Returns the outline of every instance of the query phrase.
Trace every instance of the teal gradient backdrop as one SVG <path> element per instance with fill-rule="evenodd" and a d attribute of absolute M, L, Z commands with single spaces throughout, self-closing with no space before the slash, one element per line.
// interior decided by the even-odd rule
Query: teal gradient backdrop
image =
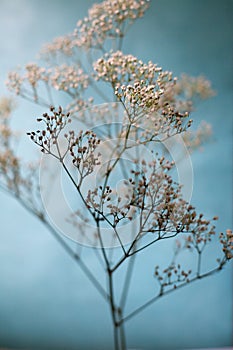
<path fill-rule="evenodd" d="M 0 346 L 28 349 L 110 349 L 112 345 L 109 310 L 95 290 L 49 234 L 36 219 L 33 218 L 13 199 L 0 192 Z M 220 218 L 217 227 L 219 231 L 232 227 L 232 44 L 233 23 L 233 0 L 151 0 L 151 6 L 144 18 L 133 25 L 124 44 L 124 52 L 131 53 L 146 61 L 151 60 L 178 76 L 183 72 L 191 75 L 203 74 L 211 81 L 218 94 L 209 101 L 200 103 L 198 110 L 193 114 L 197 125 L 202 118 L 213 124 L 214 138 L 203 150 L 192 155 L 194 169 L 194 191 L 192 201 L 199 211 L 204 212 L 208 218 L 217 214 Z M 187 348 L 232 346 L 232 265 L 214 277 L 201 281 L 161 300 L 127 323 L 129 347 L 142 349 L 187 349 Z M 55 37 L 72 31 L 77 20 L 83 18 L 93 1 L 88 0 L 0 0 L 0 95 L 8 93 L 4 86 L 8 70 L 34 60 L 42 45 Z M 153 291 L 153 273 L 157 257 L 151 252 L 145 256 L 146 266 L 137 266 L 136 282 L 138 282 L 138 289 L 133 290 L 130 303 L 134 304 Z M 24 101 L 18 101 L 18 109 L 15 111 L 13 127 L 20 129 L 24 132 L 34 127 L 34 117 L 41 113 L 41 109 Z M 22 153 L 30 144 L 25 139 L 17 146 Z M 94 256 L 88 249 L 85 256 L 91 262 Z M 137 276 L 146 274 L 145 282 L 137 281 Z"/>

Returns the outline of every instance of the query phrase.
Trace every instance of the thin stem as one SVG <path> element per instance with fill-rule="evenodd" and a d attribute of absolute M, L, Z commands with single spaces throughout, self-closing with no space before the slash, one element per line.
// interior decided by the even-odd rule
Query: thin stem
<path fill-rule="evenodd" d="M 110 163 L 115 151 L 119 145 L 119 143 L 113 151 L 112 154 L 109 159 L 111 160 L 108 162 L 108 166 L 106 172 L 105 180 L 102 189 L 102 195 L 103 195 L 107 185 L 110 175 L 112 171 L 115 167 L 119 161 L 127 146 L 127 142 L 131 125 L 128 125 L 128 129 L 127 131 L 125 140 L 124 145 L 122 149 L 118 155 L 112 166 L 110 166 Z M 102 212 L 98 212 L 98 214 L 100 214 L 111 226 L 113 228 L 117 238 L 120 244 L 124 254 L 124 256 L 126 256 L 126 252 L 123 244 L 120 238 L 116 229 L 103 214 Z"/>
<path fill-rule="evenodd" d="M 202 255 L 200 250 L 198 248 L 198 255 L 197 270 L 197 276 L 199 277 L 200 276 L 201 266 L 201 261 Z"/>
<path fill-rule="evenodd" d="M 126 302 L 129 290 L 130 282 L 131 282 L 132 274 L 134 266 L 135 258 L 136 257 L 135 255 L 129 260 L 127 270 L 125 277 L 124 285 L 121 296 L 120 302 L 120 306 L 122 310 L 124 309 Z"/>
<path fill-rule="evenodd" d="M 219 265 L 219 266 L 206 273 L 199 275 L 198 274 L 187 282 L 185 282 L 177 286 L 176 289 L 172 288 L 166 291 L 161 290 L 159 294 L 156 296 L 152 298 L 142 305 L 136 309 L 124 318 L 122 319 L 122 323 L 124 320 L 124 322 L 129 320 L 138 314 L 152 304 L 163 296 L 170 294 L 172 292 L 190 284 L 191 283 L 199 279 L 204 278 L 208 276 L 210 276 L 216 273 L 221 270 L 226 261 L 223 260 Z"/>
<path fill-rule="evenodd" d="M 138 249 L 129 254 L 129 256 L 131 256 L 145 249 L 158 241 L 162 239 L 170 238 L 174 237 L 179 233 L 177 232 L 173 235 L 172 235 L 165 237 L 161 238 L 163 237 L 159 236 L 155 239 L 142 247 L 141 247 Z"/>
<path fill-rule="evenodd" d="M 111 222 L 103 213 L 103 212 L 96 209 L 95 209 L 98 214 L 99 214 L 98 217 L 98 219 L 100 214 L 101 216 L 111 227 L 113 229 L 116 236 L 119 242 L 123 252 L 124 252 L 125 255 L 126 252 L 124 246 L 120 237 L 116 229 L 116 228 Z"/>
<path fill-rule="evenodd" d="M 42 221 L 46 227 L 47 227 L 54 237 L 60 244 L 64 249 L 70 256 L 72 258 L 77 262 L 81 269 L 92 283 L 95 287 L 106 300 L 109 300 L 109 296 L 102 286 L 90 270 L 77 253 L 74 252 L 69 246 L 61 237 L 57 232 L 46 220 L 42 220 Z"/>
<path fill-rule="evenodd" d="M 97 230 L 99 241 L 100 241 L 101 249 L 105 263 L 108 270 L 109 270 L 110 266 L 110 265 L 106 252 L 103 242 L 101 234 L 99 222 L 99 218 L 96 218 Z"/>
<path fill-rule="evenodd" d="M 118 267 L 127 259 L 129 255 L 128 255 L 126 251 L 126 254 L 117 262 L 119 263 L 115 263 L 117 264 L 111 269 L 111 272 L 115 272 L 113 271 L 117 270 Z"/>
<path fill-rule="evenodd" d="M 57 241 L 63 248 L 70 257 L 79 265 L 81 269 L 99 292 L 104 298 L 104 299 L 109 300 L 109 295 L 102 286 L 92 273 L 85 263 L 81 260 L 80 256 L 76 253 L 70 247 L 64 240 L 60 235 L 50 224 L 44 217 L 44 216 L 39 213 L 25 203 L 20 196 L 16 194 L 9 191 L 1 186 L 1 190 L 2 189 L 7 193 L 14 196 L 21 205 L 23 207 L 29 212 L 35 216 L 37 217 L 37 219 L 41 221 L 44 225 L 50 232 Z"/>
<path fill-rule="evenodd" d="M 120 29 L 121 33 L 119 40 L 118 46 L 118 50 L 121 51 L 122 49 L 124 36 L 123 32 L 124 34 L 125 22 L 123 22 Z"/>
<path fill-rule="evenodd" d="M 74 179 L 70 173 L 68 169 L 64 163 L 62 158 L 61 160 L 60 158 L 60 160 L 65 171 L 73 184 L 78 192 L 82 200 L 82 201 L 85 205 L 92 217 L 95 219 L 95 217 L 93 213 L 87 204 L 81 192 L 79 187 L 76 183 Z"/>
<path fill-rule="evenodd" d="M 49 100 L 50 100 L 50 103 L 53 107 L 54 103 L 52 95 L 51 89 L 48 83 L 49 82 L 45 82 L 45 84 Z"/>
<path fill-rule="evenodd" d="M 111 272 L 108 268 L 108 273 L 109 291 L 110 298 L 109 300 L 112 319 L 114 330 L 114 340 L 115 350 L 117 350 L 119 349 L 118 332 L 118 323 L 116 317 L 116 308 L 114 302 L 114 296 L 113 281 L 113 277 Z"/>

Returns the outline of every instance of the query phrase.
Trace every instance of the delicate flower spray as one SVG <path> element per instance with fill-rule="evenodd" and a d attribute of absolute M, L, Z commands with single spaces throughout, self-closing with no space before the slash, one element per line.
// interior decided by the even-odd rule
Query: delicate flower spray
<path fill-rule="evenodd" d="M 25 163 L 14 153 L 13 141 L 14 137 L 9 124 L 9 116 L 13 107 L 11 99 L 2 99 L 0 106 L 0 175 L 1 187 L 16 197 L 30 212 L 38 217 L 83 271 L 109 306 L 112 318 L 115 350 L 127 348 L 127 321 L 137 315 L 162 297 L 205 277 L 215 274 L 232 258 L 233 235 L 230 229 L 219 235 L 220 252 L 209 270 L 202 270 L 207 248 L 212 239 L 216 240 L 215 223 L 217 217 L 206 219 L 189 202 L 189 198 L 184 198 L 182 184 L 176 180 L 175 171 L 182 156 L 174 161 L 169 154 L 168 141 L 173 148 L 180 139 L 184 148 L 191 150 L 200 146 L 211 133 L 211 127 L 204 123 L 196 133 L 189 130 L 193 122 L 190 118 L 194 98 L 209 98 L 214 94 L 209 82 L 202 77 L 195 78 L 184 75 L 179 79 L 152 62 L 145 63 L 136 57 L 122 52 L 123 38 L 134 21 L 143 16 L 150 3 L 144 0 L 107 0 L 92 6 L 87 17 L 80 21 L 72 34 L 56 39 L 42 50 L 41 65 L 30 63 L 22 70 L 9 73 L 8 86 L 15 94 L 46 108 L 47 112 L 37 119 L 41 129 L 28 133 L 32 141 L 39 146 L 46 160 L 54 160 L 66 175 L 79 199 L 79 204 L 69 217 L 64 217 L 65 227 L 64 234 L 81 244 L 92 246 L 107 281 L 106 286 L 100 283 L 86 260 L 81 255 L 74 251 L 49 220 L 49 212 L 44 199 L 39 196 L 40 185 L 36 167 Z M 161 241 L 175 241 L 175 247 L 165 267 L 154 266 L 154 277 L 157 284 L 153 297 L 128 311 L 127 302 L 130 297 L 130 287 L 136 258 L 143 250 L 157 250 Z M 189 252 L 196 260 L 191 269 L 178 260 L 184 251 Z M 64 107 L 56 106 L 61 92 L 66 96 Z M 117 284 L 115 275 L 121 273 L 121 289 Z M 96 106 L 94 97 L 106 103 Z"/>

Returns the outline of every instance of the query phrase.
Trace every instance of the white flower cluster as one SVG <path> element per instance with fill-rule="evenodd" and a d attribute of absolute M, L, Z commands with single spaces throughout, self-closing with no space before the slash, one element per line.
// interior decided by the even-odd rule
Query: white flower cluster
<path fill-rule="evenodd" d="M 72 50 L 73 48 L 73 35 L 64 35 L 66 36 L 61 36 L 54 39 L 52 42 L 45 45 L 44 46 L 41 51 L 41 55 L 46 57 L 48 58 L 59 53 L 62 53 L 67 56 L 71 56 L 73 52 Z"/>
<path fill-rule="evenodd" d="M 177 96 L 183 94 L 185 98 L 190 99 L 194 97 L 198 97 L 202 99 L 206 99 L 211 97 L 215 95 L 215 93 L 211 86 L 211 83 L 205 77 L 201 76 L 195 77 L 191 77 L 185 74 L 182 74 L 181 77 L 177 83 L 175 88 Z"/>
<path fill-rule="evenodd" d="M 1 122 L 8 119 L 10 116 L 13 109 L 14 109 L 15 105 L 14 101 L 11 98 L 7 97 L 1 97 L 0 100 L 0 118 Z"/>
<path fill-rule="evenodd" d="M 116 97 L 124 106 L 127 113 L 128 121 L 135 126 L 143 127 L 146 130 L 148 130 L 150 135 L 166 134 L 168 136 L 172 134 L 184 131 L 191 125 L 191 121 L 187 120 L 188 114 L 186 111 L 183 113 L 176 109 L 175 98 L 175 89 L 171 90 L 176 84 L 176 78 L 173 78 L 172 73 L 168 71 L 164 71 L 159 67 L 151 62 L 146 64 L 131 55 L 125 55 L 118 50 L 117 52 L 106 55 L 98 60 L 94 65 L 97 80 L 102 80 L 110 84 L 114 88 Z"/>
<path fill-rule="evenodd" d="M 201 148 L 204 143 L 211 137 L 212 133 L 212 125 L 204 121 L 202 121 L 199 126 L 197 130 L 195 131 L 188 130 L 187 132 L 183 134 L 183 139 L 187 147 L 192 151 L 198 148 Z"/>
<path fill-rule="evenodd" d="M 27 178 L 26 174 L 28 169 L 28 164 L 24 164 L 24 168 L 22 172 L 22 161 L 16 154 L 14 147 L 16 140 L 15 134 L 10 126 L 10 118 L 13 110 L 15 106 L 14 101 L 10 98 L 4 97 L 0 99 L 0 184 L 3 188 L 13 192 L 15 195 L 20 196 L 23 191 L 26 198 L 29 192 L 32 196 L 32 189 L 28 187 L 30 187 L 29 180 L 33 181 L 31 177 Z"/>
<path fill-rule="evenodd" d="M 116 88 L 115 93 L 118 98 L 125 103 L 126 106 L 130 106 L 134 112 L 134 116 L 138 115 L 139 111 L 144 110 L 151 113 L 157 110 L 159 103 L 159 98 L 163 93 L 161 90 L 156 92 L 155 85 L 146 85 L 144 81 L 142 80 L 136 82 L 132 85 L 126 85 L 128 86 L 123 85 L 119 88 Z"/>
<path fill-rule="evenodd" d="M 52 74 L 51 75 L 51 85 L 57 90 L 61 90 L 67 92 L 75 96 L 81 91 L 87 88 L 89 79 L 88 80 L 88 75 L 84 74 L 83 70 L 77 65 L 75 66 L 71 66 L 64 64 L 62 65 L 54 68 L 54 70 Z"/>
<path fill-rule="evenodd" d="M 25 96 L 26 90 L 27 92 L 28 86 L 32 89 L 35 100 L 37 99 L 37 90 L 39 82 L 42 81 L 46 83 L 48 83 L 49 79 L 49 71 L 48 71 L 43 67 L 38 66 L 36 63 L 30 63 L 25 66 L 25 70 L 24 73 L 20 72 L 19 70 L 15 71 L 11 71 L 8 75 L 8 79 L 6 83 L 10 91 L 14 92 L 17 95 Z"/>
<path fill-rule="evenodd" d="M 122 52 L 118 51 L 114 53 L 105 55 L 104 57 L 99 59 L 94 65 L 94 69 L 96 73 L 96 80 L 102 80 L 111 84 L 115 90 L 115 94 L 119 100 L 130 106 L 136 114 L 138 109 L 142 110 L 143 109 L 149 112 L 153 112 L 162 107 L 167 101 L 162 98 L 165 94 L 167 89 L 170 88 L 171 84 L 175 85 L 176 79 L 172 78 L 172 73 L 167 71 L 162 72 L 162 68 L 151 62 L 145 63 L 131 55 L 124 55 Z"/>
<path fill-rule="evenodd" d="M 75 32 L 75 44 L 78 46 L 88 48 L 94 47 L 100 48 L 107 38 L 123 37 L 124 35 L 126 21 L 130 24 L 138 18 L 143 16 L 149 5 L 149 1 L 143 0 L 106 0 L 98 4 L 94 4 L 90 9 L 87 17 L 77 23 L 77 28 Z"/>
<path fill-rule="evenodd" d="M 191 112 L 194 108 L 195 103 L 197 99 L 207 99 L 215 95 L 215 93 L 211 86 L 211 83 L 206 78 L 202 76 L 196 77 L 192 77 L 185 74 L 182 74 L 178 81 L 174 84 L 170 84 L 170 88 L 168 85 L 164 95 L 164 99 L 175 106 L 177 110 L 185 112 L 186 111 Z"/>
<path fill-rule="evenodd" d="M 129 54 L 125 55 L 120 51 L 116 51 L 106 55 L 102 58 L 98 59 L 93 66 L 96 73 L 95 77 L 97 81 L 98 80 L 102 80 L 110 83 L 115 87 L 120 87 L 120 85 L 125 84 L 131 83 L 134 81 L 140 81 L 142 80 L 147 81 L 148 84 L 152 84 L 155 80 L 155 78 L 163 69 L 150 61 L 146 64 L 134 56 Z"/>
<path fill-rule="evenodd" d="M 70 65 L 64 64 L 55 66 L 51 68 L 47 68 L 41 67 L 34 63 L 31 63 L 26 65 L 24 70 L 20 71 L 13 71 L 8 74 L 8 78 L 7 85 L 10 91 L 27 99 L 46 106 L 48 107 L 53 103 L 52 94 L 52 90 L 62 91 L 68 94 L 73 99 L 75 99 L 75 104 L 82 108 L 87 105 L 80 97 L 81 93 L 88 87 L 89 82 L 89 78 L 87 74 L 85 74 L 79 65 Z M 44 98 L 44 87 L 46 87 L 46 91 L 48 95 L 47 99 Z"/>
<path fill-rule="evenodd" d="M 19 73 L 18 71 L 10 71 L 8 75 L 8 79 L 6 83 L 7 86 L 10 91 L 16 93 L 14 94 L 19 95 L 21 94 L 21 90 L 24 78 L 23 80 L 22 76 Z"/>
<path fill-rule="evenodd" d="M 44 67 L 40 67 L 36 64 L 34 63 L 30 63 L 25 66 L 25 74 L 24 79 L 28 81 L 31 86 L 36 87 L 37 83 L 41 80 L 44 81 L 48 81 L 48 75 L 45 68 Z"/>
<path fill-rule="evenodd" d="M 13 132 L 10 127 L 9 124 L 9 119 L 11 115 L 12 111 L 14 107 L 14 103 L 12 99 L 6 97 L 2 97 L 0 100 L 0 145 L 3 149 L 8 147 L 9 143 L 10 143 L 10 139 L 13 134 Z"/>

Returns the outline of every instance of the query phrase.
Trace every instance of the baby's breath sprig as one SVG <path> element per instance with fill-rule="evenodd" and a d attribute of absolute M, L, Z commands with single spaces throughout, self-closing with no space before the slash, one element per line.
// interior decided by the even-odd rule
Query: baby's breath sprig
<path fill-rule="evenodd" d="M 88 11 L 88 16 L 78 22 L 74 35 L 75 35 L 75 44 L 79 47 L 83 47 L 87 49 L 92 48 L 102 49 L 104 44 L 107 39 L 111 39 L 122 38 L 130 25 L 138 18 L 142 17 L 149 6 L 149 1 L 143 0 L 127 0 L 129 1 L 119 0 L 114 1 L 110 0 L 106 0 L 98 4 L 94 4 Z"/>
<path fill-rule="evenodd" d="M 42 117 L 36 120 L 45 124 L 45 129 L 29 132 L 27 133 L 30 137 L 33 142 L 40 146 L 43 153 L 51 153 L 51 149 L 52 145 L 56 145 L 60 134 L 67 124 L 71 122 L 70 113 L 63 113 L 61 105 L 56 111 L 55 107 L 51 106 L 50 110 L 53 114 L 44 113 Z"/>
<path fill-rule="evenodd" d="M 77 220 L 70 220 L 88 245 L 94 237 L 94 248 L 100 248 L 97 254 L 107 285 L 103 287 L 89 266 L 60 236 L 47 220 L 45 210 L 40 210 L 34 199 L 34 188 L 38 192 L 39 184 L 37 168 L 26 166 L 18 156 L 12 144 L 13 134 L 9 122 L 12 105 L 6 100 L 0 100 L 0 186 L 16 197 L 26 208 L 40 219 L 60 243 L 65 250 L 77 263 L 110 307 L 114 332 L 115 350 L 126 350 L 124 323 L 163 296 L 191 283 L 220 271 L 233 256 L 233 235 L 231 230 L 221 233 L 219 239 L 222 255 L 213 269 L 203 272 L 203 258 L 207 251 L 206 247 L 216 236 L 215 217 L 209 221 L 182 197 L 182 185 L 176 182 L 172 174 L 175 164 L 154 152 L 156 147 L 163 152 L 164 141 L 182 133 L 186 144 L 190 150 L 199 147 L 211 133 L 209 125 L 203 123 L 195 133 L 189 131 L 192 121 L 190 115 L 196 99 L 206 99 L 214 94 L 209 81 L 202 77 L 195 78 L 182 75 L 180 79 L 151 61 L 146 63 L 131 54 L 124 54 L 121 50 L 123 38 L 134 21 L 143 16 L 149 5 L 149 0 L 105 0 L 92 6 L 84 19 L 79 21 L 73 33 L 56 39 L 44 49 L 44 64 L 28 63 L 22 71 L 18 70 L 9 73 L 7 85 L 13 93 L 51 110 L 36 120 L 42 124 L 42 129 L 28 133 L 32 141 L 40 147 L 41 151 L 56 158 L 79 195 L 78 209 L 74 215 Z M 125 316 L 125 307 L 136 254 L 150 247 L 155 249 L 157 243 L 175 240 L 177 236 L 183 243 L 178 243 L 171 262 L 155 268 L 155 277 L 159 285 L 159 293 Z M 177 256 L 185 250 L 193 254 L 196 261 L 192 268 L 178 262 Z M 87 126 L 88 131 L 65 130 L 72 116 Z M 68 106 L 55 109 L 55 98 L 64 93 Z M 89 92 L 92 88 L 101 100 L 109 103 L 101 106 L 94 104 L 94 99 Z M 115 271 L 122 273 L 124 283 L 116 288 Z M 113 183 L 118 181 L 119 174 L 124 176 L 124 181 L 114 188 Z M 116 241 L 120 249 L 108 251 L 106 243 L 113 247 Z M 98 184 L 93 185 L 94 171 L 98 171 Z M 140 152 L 143 147 L 147 148 L 149 159 Z M 132 163 L 132 168 L 125 166 L 124 157 Z M 126 274 L 119 268 L 128 264 Z M 65 143 L 65 151 L 61 151 L 61 141 Z M 102 88 L 105 84 L 110 89 L 110 93 Z M 96 127 L 97 122 L 105 125 Z M 97 135 L 107 142 L 100 141 Z"/>
<path fill-rule="evenodd" d="M 92 131 L 88 130 L 84 132 L 81 130 L 77 136 L 75 135 L 74 131 L 70 131 L 69 134 L 64 135 L 68 139 L 69 145 L 69 151 L 72 158 L 72 163 L 78 170 L 80 177 L 80 182 L 79 187 L 85 177 L 91 174 L 94 170 L 95 166 L 100 165 L 100 158 L 101 154 L 97 151 L 101 141 L 97 138 L 96 134 Z"/>
<path fill-rule="evenodd" d="M 233 230 L 227 229 L 225 234 L 223 233 L 220 234 L 220 242 L 222 245 L 222 249 L 227 260 L 229 260 L 233 258 L 233 235 L 232 231 Z"/>

